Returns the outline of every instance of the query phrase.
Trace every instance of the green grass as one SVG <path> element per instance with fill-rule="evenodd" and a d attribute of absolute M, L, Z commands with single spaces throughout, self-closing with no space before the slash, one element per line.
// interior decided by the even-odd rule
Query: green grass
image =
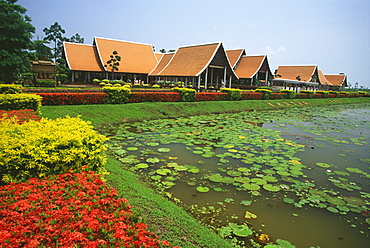
<path fill-rule="evenodd" d="M 333 104 L 352 103 L 369 102 L 370 98 L 362 98 L 346 98 L 324 99 L 298 99 L 276 100 L 257 100 L 235 101 L 199 102 L 174 102 L 176 103 L 160 102 L 138 103 L 133 104 L 101 105 L 75 105 L 53 106 L 41 106 L 42 117 L 46 117 L 54 119 L 59 117 L 63 117 L 67 115 L 74 117 L 80 115 L 82 119 L 89 121 L 95 126 L 107 124 L 118 123 L 129 121 L 136 121 L 157 119 L 166 118 L 174 118 L 182 116 L 190 116 L 194 115 L 236 112 L 256 110 L 262 110 L 295 106 L 294 104 L 305 107 L 296 102 L 307 102 L 310 106 L 315 106 Z M 273 108 L 269 103 L 277 106 Z M 283 104 L 279 107 L 277 103 Z M 287 106 L 286 103 L 290 104 Z"/>
<path fill-rule="evenodd" d="M 110 174 L 106 176 L 108 183 L 114 187 L 119 193 L 119 197 L 127 199 L 132 206 L 135 213 L 139 212 L 140 216 L 144 219 L 144 223 L 148 224 L 152 231 L 156 233 L 162 240 L 168 240 L 172 245 L 176 245 L 182 247 L 230 247 L 234 247 L 209 229 L 203 226 L 188 214 L 181 208 L 155 192 L 140 181 L 137 175 L 121 168 L 121 163 L 110 156 L 106 167 Z"/>

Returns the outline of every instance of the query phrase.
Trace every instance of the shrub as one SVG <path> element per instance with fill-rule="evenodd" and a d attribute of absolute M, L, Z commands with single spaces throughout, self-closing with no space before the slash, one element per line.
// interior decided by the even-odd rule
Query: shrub
<path fill-rule="evenodd" d="M 57 74 L 56 77 L 57 81 L 59 81 L 63 84 L 66 84 L 68 80 L 68 75 L 64 74 Z"/>
<path fill-rule="evenodd" d="M 323 98 L 328 98 L 328 93 L 330 92 L 326 91 L 316 91 L 316 94 L 322 94 Z"/>
<path fill-rule="evenodd" d="M 259 92 L 251 91 L 242 91 L 240 100 L 262 100 L 263 98 L 263 93 Z"/>
<path fill-rule="evenodd" d="M 195 100 L 196 90 L 192 89 L 184 88 L 180 88 L 176 87 L 172 89 L 174 90 L 172 91 L 178 92 L 180 95 L 182 103 L 183 102 L 194 102 Z"/>
<path fill-rule="evenodd" d="M 35 110 L 33 111 L 38 112 L 41 106 L 41 97 L 37 95 L 33 94 L 0 94 L 0 110 L 13 110 L 30 109 Z"/>
<path fill-rule="evenodd" d="M 220 92 L 224 93 L 228 93 L 228 100 L 232 101 L 236 101 L 240 100 L 241 96 L 241 92 L 243 92 L 239 89 L 223 88 L 222 89 L 221 87 Z"/>
<path fill-rule="evenodd" d="M 11 84 L 0 84 L 0 94 L 17 94 L 22 93 L 23 87 L 19 85 Z"/>
<path fill-rule="evenodd" d="M 1 219 L 0 228 L 1 232 L 0 239 L 3 248 L 24 247 L 145 247 L 167 247 L 171 245 L 165 240 L 160 241 L 155 234 L 149 231 L 149 227 L 140 220 L 137 215 L 131 211 L 131 207 L 126 199 L 119 198 L 115 189 L 106 185 L 98 174 L 84 171 L 80 173 L 67 173 L 42 180 L 33 178 L 26 182 L 17 184 L 11 184 L 0 187 L 0 205 Z"/>
<path fill-rule="evenodd" d="M 98 104 L 102 104 L 106 103 L 107 94 L 102 92 L 98 93 L 35 93 L 38 95 L 42 96 L 42 105 L 77 105 Z"/>
<path fill-rule="evenodd" d="M 36 85 L 40 87 L 55 87 L 56 85 L 56 81 L 52 80 L 40 80 L 36 82 Z"/>
<path fill-rule="evenodd" d="M 110 80 L 106 79 L 104 79 L 100 82 L 109 83 L 110 83 Z"/>
<path fill-rule="evenodd" d="M 38 121 L 40 120 L 40 118 L 33 109 L 26 109 L 24 110 L 18 110 L 4 111 L 0 110 L 0 121 L 2 121 L 6 119 L 9 120 L 14 123 L 22 124 L 27 121 L 31 120 Z"/>
<path fill-rule="evenodd" d="M 328 93 L 328 97 L 338 98 L 340 94 L 338 91 L 329 91 Z M 329 96 L 332 95 L 334 96 Z"/>
<path fill-rule="evenodd" d="M 288 99 L 294 99 L 296 96 L 296 92 L 293 90 L 281 89 L 280 91 L 281 93 L 285 93 L 286 94 Z"/>
<path fill-rule="evenodd" d="M 25 93 L 100 93 L 103 91 L 99 88 L 35 88 L 29 89 L 31 88 L 26 88 L 22 91 Z"/>
<path fill-rule="evenodd" d="M 23 73 L 22 72 L 21 77 L 23 80 L 32 81 L 33 79 L 33 73 Z"/>
<path fill-rule="evenodd" d="M 300 93 L 306 93 L 307 94 L 309 99 L 313 98 L 313 96 L 315 92 L 313 91 L 305 90 L 301 90 Z"/>
<path fill-rule="evenodd" d="M 4 121 L 0 123 L 0 138 L 2 141 L 0 145 L 0 174 L 3 182 L 17 182 L 24 181 L 33 177 L 39 178 L 51 175 L 62 174 L 72 169 L 77 171 L 81 170 L 82 166 L 89 165 L 89 168 L 100 173 L 104 172 L 104 165 L 106 161 L 106 157 L 104 151 L 107 149 L 104 143 L 107 139 L 106 137 L 97 133 L 89 123 L 77 118 L 66 117 L 54 120 L 42 119 L 38 122 L 34 121 L 30 121 L 21 125 L 12 123 L 9 121 Z"/>
<path fill-rule="evenodd" d="M 130 98 L 129 101 L 130 103 L 147 102 L 177 102 L 181 101 L 181 97 L 179 93 L 177 92 L 134 92 L 130 94 Z"/>
<path fill-rule="evenodd" d="M 112 86 L 114 87 L 121 87 L 121 84 L 117 83 Z"/>
<path fill-rule="evenodd" d="M 156 85 L 152 85 L 152 88 L 160 88 L 160 85 L 154 84 Z"/>
<path fill-rule="evenodd" d="M 110 83 L 107 83 L 106 82 L 105 87 L 111 87 L 114 86 Z"/>
<path fill-rule="evenodd" d="M 223 101 L 228 100 L 228 95 L 227 93 L 213 92 L 200 92 L 196 93 L 195 101 Z"/>
<path fill-rule="evenodd" d="M 100 83 L 102 81 L 99 79 L 93 79 L 93 83 Z"/>
<path fill-rule="evenodd" d="M 112 104 L 121 104 L 126 103 L 129 101 L 130 93 L 131 92 L 129 88 L 123 87 L 103 87 L 103 92 L 107 94 L 107 103 Z"/>
<path fill-rule="evenodd" d="M 99 86 L 103 87 L 107 85 L 105 84 L 107 83 L 101 82 L 100 81 Z"/>
<path fill-rule="evenodd" d="M 272 91 L 267 89 L 256 89 L 255 92 L 259 92 L 263 93 L 263 99 L 266 100 L 270 99 L 272 95 Z"/>
<path fill-rule="evenodd" d="M 287 93 L 279 92 L 272 92 L 271 99 L 288 99 L 288 97 Z"/>

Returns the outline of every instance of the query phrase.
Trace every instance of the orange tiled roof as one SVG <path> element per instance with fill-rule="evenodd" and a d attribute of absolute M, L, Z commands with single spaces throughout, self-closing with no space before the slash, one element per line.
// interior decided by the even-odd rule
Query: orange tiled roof
<path fill-rule="evenodd" d="M 211 61 L 215 54 L 221 44 L 220 42 L 215 43 L 200 45 L 181 47 L 178 49 L 168 64 L 162 71 L 157 74 L 159 76 L 198 76 L 206 67 Z"/>
<path fill-rule="evenodd" d="M 279 66 L 278 69 L 277 74 L 281 75 L 281 77 L 277 77 L 277 79 L 283 79 L 294 80 L 296 81 L 297 76 L 300 76 L 301 80 L 299 81 L 304 82 L 309 82 L 314 74 L 317 68 L 317 66 Z"/>
<path fill-rule="evenodd" d="M 67 63 L 70 69 L 76 71 L 96 71 L 94 72 L 104 71 L 100 63 L 99 57 L 95 48 L 93 45 L 90 45 L 75 43 L 64 42 L 63 45 Z"/>
<path fill-rule="evenodd" d="M 226 52 L 231 65 L 234 68 L 237 63 L 240 59 L 241 57 L 246 55 L 245 49 L 237 49 L 233 50 L 227 50 Z"/>
<path fill-rule="evenodd" d="M 258 71 L 261 67 L 265 59 L 266 59 L 266 55 L 262 55 L 260 56 L 243 56 L 240 61 L 235 71 L 239 78 L 252 78 Z"/>
<path fill-rule="evenodd" d="M 346 79 L 346 75 L 342 74 L 344 75 L 325 75 L 325 76 L 330 82 L 333 86 L 343 86 L 344 82 L 345 84 Z"/>
<path fill-rule="evenodd" d="M 160 61 L 164 54 L 165 53 L 155 53 L 156 58 L 158 62 Z"/>
<path fill-rule="evenodd" d="M 318 70 L 318 74 L 319 80 L 322 85 L 333 85 L 326 77 L 321 70 Z"/>
<path fill-rule="evenodd" d="M 157 65 L 157 60 L 153 50 L 152 45 L 139 43 L 116 40 L 111 39 L 101 38 L 95 37 L 94 39 L 100 58 L 101 63 L 104 65 L 109 60 L 111 55 L 113 51 L 117 51 L 119 56 L 121 56 L 120 66 L 118 72 L 130 73 L 147 74 Z"/>
<path fill-rule="evenodd" d="M 164 69 L 164 68 L 169 62 L 172 58 L 174 54 L 175 53 L 169 53 L 167 54 L 163 54 L 163 55 L 157 65 L 153 70 L 153 71 L 149 73 L 149 75 L 154 76 L 158 74 L 158 73 Z"/>

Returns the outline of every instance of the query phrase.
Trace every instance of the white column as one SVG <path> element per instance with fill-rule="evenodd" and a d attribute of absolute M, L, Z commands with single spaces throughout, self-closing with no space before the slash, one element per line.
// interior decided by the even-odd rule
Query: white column
<path fill-rule="evenodd" d="M 219 88 L 219 78 L 217 74 L 216 79 L 216 88 Z"/>
<path fill-rule="evenodd" d="M 211 81 L 210 79 L 211 83 L 211 86 L 213 86 L 213 74 L 214 68 L 211 68 Z"/>
<path fill-rule="evenodd" d="M 198 89 L 200 89 L 200 88 L 201 74 L 200 76 L 199 74 L 198 79 Z"/>
<path fill-rule="evenodd" d="M 224 81 L 226 84 L 226 69 L 227 69 L 225 65 L 224 72 Z"/>
<path fill-rule="evenodd" d="M 266 86 L 270 86 L 268 84 L 268 71 L 266 71 L 265 76 L 265 82 Z"/>
<path fill-rule="evenodd" d="M 207 89 L 207 85 L 208 75 L 208 67 L 206 68 L 205 79 L 205 89 Z"/>
<path fill-rule="evenodd" d="M 229 88 L 231 88 L 231 86 L 232 76 L 230 74 L 229 83 Z"/>
<path fill-rule="evenodd" d="M 72 71 L 72 82 L 74 82 L 74 71 Z"/>

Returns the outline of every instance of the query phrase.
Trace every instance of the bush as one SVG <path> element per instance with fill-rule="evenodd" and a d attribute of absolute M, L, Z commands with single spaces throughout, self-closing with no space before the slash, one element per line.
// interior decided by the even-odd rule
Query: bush
<path fill-rule="evenodd" d="M 68 75 L 64 74 L 57 74 L 56 77 L 57 81 L 59 81 L 63 84 L 66 84 L 68 81 Z"/>
<path fill-rule="evenodd" d="M 241 96 L 241 92 L 243 92 L 239 89 L 223 88 L 222 89 L 221 87 L 220 92 L 224 93 L 228 93 L 228 100 L 232 101 L 236 101 L 240 100 Z"/>
<path fill-rule="evenodd" d="M 28 109 L 24 109 L 26 110 L 16 110 L 6 111 L 0 110 L 0 122 L 6 119 L 10 119 L 13 123 L 23 124 L 23 123 L 31 120 L 38 121 L 40 120 L 40 118 L 34 110 Z"/>
<path fill-rule="evenodd" d="M 292 90 L 281 89 L 280 91 L 281 93 L 285 93 L 286 94 L 288 99 L 294 99 L 296 96 L 296 92 Z"/>
<path fill-rule="evenodd" d="M 323 98 L 328 98 L 328 93 L 330 92 L 326 91 L 316 91 L 316 94 L 322 94 L 323 96 Z"/>
<path fill-rule="evenodd" d="M 177 92 L 134 92 L 130 94 L 130 98 L 129 102 L 131 103 L 146 102 L 177 102 L 181 101 L 181 97 L 179 93 Z"/>
<path fill-rule="evenodd" d="M 152 85 L 152 88 L 160 88 L 160 85 L 154 84 L 156 85 Z"/>
<path fill-rule="evenodd" d="M 106 83 L 102 82 L 98 84 L 100 85 L 99 86 L 103 87 L 106 86 Z"/>
<path fill-rule="evenodd" d="M 93 79 L 93 83 L 100 83 L 102 81 L 99 79 Z"/>
<path fill-rule="evenodd" d="M 194 102 L 195 100 L 196 90 L 192 89 L 184 88 L 180 88 L 176 87 L 172 89 L 172 90 L 179 93 L 181 98 L 181 101 L 184 102 Z"/>
<path fill-rule="evenodd" d="M 106 79 L 104 79 L 100 82 L 109 83 L 110 83 L 110 80 Z"/>
<path fill-rule="evenodd" d="M 11 84 L 0 84 L 0 94 L 17 94 L 22 93 L 23 87 L 19 85 Z"/>
<path fill-rule="evenodd" d="M 305 90 L 301 90 L 300 93 L 307 93 L 309 99 L 313 98 L 313 96 L 315 92 L 313 91 Z"/>
<path fill-rule="evenodd" d="M 199 92 L 195 94 L 197 95 L 196 96 L 195 101 L 223 101 L 228 100 L 228 95 L 227 93 L 213 92 Z"/>
<path fill-rule="evenodd" d="M 335 98 L 338 98 L 340 94 L 340 92 L 336 91 L 330 91 L 327 93 L 332 94 L 333 94 Z"/>
<path fill-rule="evenodd" d="M 23 80 L 32 81 L 33 79 L 33 73 L 23 73 L 22 72 L 21 77 Z"/>
<path fill-rule="evenodd" d="M 41 106 L 41 97 L 37 95 L 33 94 L 0 94 L 0 110 L 14 110 L 31 109 L 35 111 L 36 112 L 38 112 Z"/>
<path fill-rule="evenodd" d="M 42 105 L 79 105 L 98 104 L 102 104 L 106 103 L 107 94 L 105 93 L 99 92 L 101 93 L 35 93 L 38 95 L 42 96 Z"/>
<path fill-rule="evenodd" d="M 104 165 L 107 161 L 104 151 L 108 148 L 104 143 L 107 139 L 106 137 L 97 133 L 89 123 L 77 118 L 66 117 L 54 120 L 42 119 L 38 122 L 34 121 L 27 122 L 21 125 L 12 123 L 9 121 L 4 121 L 0 123 L 0 138 L 2 141 L 0 144 L 0 172 L 1 180 L 5 182 L 19 182 L 24 181 L 30 178 L 40 178 L 52 175 L 61 174 L 73 170 L 80 171 L 82 167 L 88 165 L 90 169 L 99 173 L 104 172 Z"/>
<path fill-rule="evenodd" d="M 129 88 L 123 87 L 103 87 L 103 92 L 107 94 L 108 94 L 107 99 L 107 103 L 112 104 L 120 104 L 127 103 L 129 100 L 130 94 L 131 92 Z"/>
<path fill-rule="evenodd" d="M 121 84 L 117 83 L 112 86 L 114 87 L 121 87 Z"/>
<path fill-rule="evenodd" d="M 259 92 L 263 93 L 263 99 L 266 100 L 270 99 L 272 95 L 272 91 L 267 89 L 256 89 L 255 92 Z"/>
<path fill-rule="evenodd" d="M 56 85 L 56 81 L 52 80 L 40 80 L 36 82 L 36 85 L 40 87 L 55 87 Z"/>
<path fill-rule="evenodd" d="M 251 91 L 245 91 L 247 90 L 243 91 L 242 92 L 240 100 L 262 100 L 263 98 L 263 93 L 259 92 Z"/>

